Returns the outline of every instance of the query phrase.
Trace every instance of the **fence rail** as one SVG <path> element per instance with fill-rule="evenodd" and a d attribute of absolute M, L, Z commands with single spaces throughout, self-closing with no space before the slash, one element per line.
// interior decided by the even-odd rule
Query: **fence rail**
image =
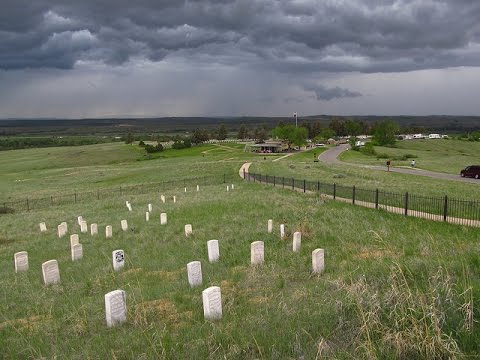
<path fill-rule="evenodd" d="M 220 184 L 233 180 L 234 176 L 229 174 L 222 174 L 224 175 L 197 177 L 171 180 L 162 182 L 123 186 L 112 188 L 106 188 L 80 192 L 74 191 L 73 193 L 52 195 L 40 198 L 27 198 L 8 201 L 0 202 L 0 209 L 3 205 L 3 212 L 22 212 L 46 208 L 54 206 L 72 204 L 121 196 L 147 194 L 157 191 L 161 191 L 176 188 L 190 187 L 198 185 L 202 186 Z"/>
<path fill-rule="evenodd" d="M 389 192 L 377 189 L 365 189 L 354 186 L 345 186 L 334 183 L 324 183 L 319 181 L 303 180 L 292 178 L 244 172 L 243 176 L 245 180 L 303 192 L 315 192 L 323 196 L 334 200 L 351 203 L 357 205 L 377 209 L 382 209 L 390 212 L 432 220 L 448 222 L 463 225 L 480 227 L 480 200 L 463 200 L 444 196 L 438 197 L 413 194 L 408 192 L 404 193 Z"/>

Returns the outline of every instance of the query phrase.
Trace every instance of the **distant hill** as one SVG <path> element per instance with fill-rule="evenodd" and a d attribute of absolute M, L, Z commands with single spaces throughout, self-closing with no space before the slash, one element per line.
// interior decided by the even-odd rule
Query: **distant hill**
<path fill-rule="evenodd" d="M 293 118 L 281 117 L 164 117 L 162 118 L 131 118 L 87 119 L 12 119 L 0 120 L 0 136 L 17 135 L 118 135 L 129 133 L 183 133 L 190 132 L 197 128 L 213 129 L 223 122 L 230 131 L 236 131 L 242 123 L 251 128 L 264 125 L 268 128 L 273 128 L 281 121 L 285 123 L 294 123 Z M 315 115 L 311 116 L 299 117 L 298 123 L 307 122 L 319 122 L 326 127 L 332 118 L 336 118 L 340 120 L 359 120 L 369 124 L 387 119 L 395 121 L 402 127 L 423 127 L 427 130 L 439 132 L 464 132 L 480 130 L 480 116 L 444 116 L 440 115 L 424 116 L 351 116 Z"/>

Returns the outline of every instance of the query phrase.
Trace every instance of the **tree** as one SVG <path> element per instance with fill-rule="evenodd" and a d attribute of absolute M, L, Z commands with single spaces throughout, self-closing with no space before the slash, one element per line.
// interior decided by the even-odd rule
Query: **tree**
<path fill-rule="evenodd" d="M 351 120 L 347 120 L 345 123 L 345 130 L 348 136 L 350 136 L 349 142 L 353 150 L 354 148 L 355 150 L 356 146 L 357 136 L 360 135 L 360 134 L 362 130 L 362 126 L 360 122 Z"/>
<path fill-rule="evenodd" d="M 242 139 L 242 140 L 247 138 L 248 136 L 248 131 L 245 124 L 241 124 L 238 132 L 237 137 L 238 139 Z"/>
<path fill-rule="evenodd" d="M 191 143 L 194 144 L 199 144 L 209 140 L 210 138 L 209 134 L 208 133 L 205 129 L 198 129 L 198 128 L 194 130 L 194 131 L 191 138 Z"/>
<path fill-rule="evenodd" d="M 309 138 L 312 139 L 319 135 L 322 129 L 322 126 L 320 122 L 318 120 L 311 125 L 311 128 L 309 134 Z"/>
<path fill-rule="evenodd" d="M 335 131 L 336 135 L 339 136 L 344 136 L 346 135 L 345 126 L 344 122 L 340 120 L 337 118 L 333 118 L 330 122 L 328 127 L 334 131 Z"/>
<path fill-rule="evenodd" d="M 217 131 L 217 139 L 219 140 L 223 140 L 227 138 L 228 132 L 227 128 L 226 128 L 225 124 L 220 124 L 220 125 Z"/>
<path fill-rule="evenodd" d="M 396 141 L 396 135 L 399 131 L 399 127 L 397 123 L 389 120 L 384 121 L 379 123 L 375 123 L 373 127 L 373 139 L 378 145 L 383 146 L 393 146 Z"/>
<path fill-rule="evenodd" d="M 322 128 L 318 136 L 316 137 L 319 137 L 321 139 L 327 140 L 334 137 L 336 135 L 335 131 L 330 128 Z"/>
<path fill-rule="evenodd" d="M 308 130 L 303 127 L 298 127 L 298 128 L 293 125 L 286 125 L 284 126 L 278 126 L 272 130 L 272 135 L 277 138 L 281 139 L 287 142 L 288 148 L 290 149 L 292 144 L 299 146 L 306 144 L 306 140 L 308 135 Z"/>
<path fill-rule="evenodd" d="M 128 133 L 127 134 L 125 142 L 126 144 L 130 144 L 133 143 L 134 139 L 134 137 L 132 133 L 130 132 Z"/>
<path fill-rule="evenodd" d="M 258 142 L 264 142 L 267 138 L 267 131 L 265 127 L 263 126 L 259 127 L 258 126 L 255 130 L 255 137 Z"/>

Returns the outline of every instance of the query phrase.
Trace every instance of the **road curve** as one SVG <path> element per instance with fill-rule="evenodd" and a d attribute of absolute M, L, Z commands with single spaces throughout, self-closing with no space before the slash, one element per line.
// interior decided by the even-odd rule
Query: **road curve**
<path fill-rule="evenodd" d="M 345 144 L 341 144 L 341 145 L 331 148 L 319 155 L 318 159 L 326 164 L 345 165 L 352 166 L 381 171 L 388 171 L 387 166 L 366 165 L 349 163 L 340 161 L 338 157 L 341 153 L 349 149 L 351 145 Z M 390 167 L 390 172 L 404 173 L 407 174 L 423 176 L 440 179 L 459 181 L 478 184 L 480 185 L 480 180 L 469 178 L 463 178 L 458 175 L 452 174 L 435 172 L 416 168 L 408 168 Z"/>

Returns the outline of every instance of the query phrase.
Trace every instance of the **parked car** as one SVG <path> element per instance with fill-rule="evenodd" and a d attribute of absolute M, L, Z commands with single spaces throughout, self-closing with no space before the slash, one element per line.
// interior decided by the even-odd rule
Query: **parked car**
<path fill-rule="evenodd" d="M 460 172 L 461 177 L 473 177 L 477 179 L 479 179 L 480 177 L 480 166 L 478 165 L 470 165 L 472 166 L 468 166 Z"/>

